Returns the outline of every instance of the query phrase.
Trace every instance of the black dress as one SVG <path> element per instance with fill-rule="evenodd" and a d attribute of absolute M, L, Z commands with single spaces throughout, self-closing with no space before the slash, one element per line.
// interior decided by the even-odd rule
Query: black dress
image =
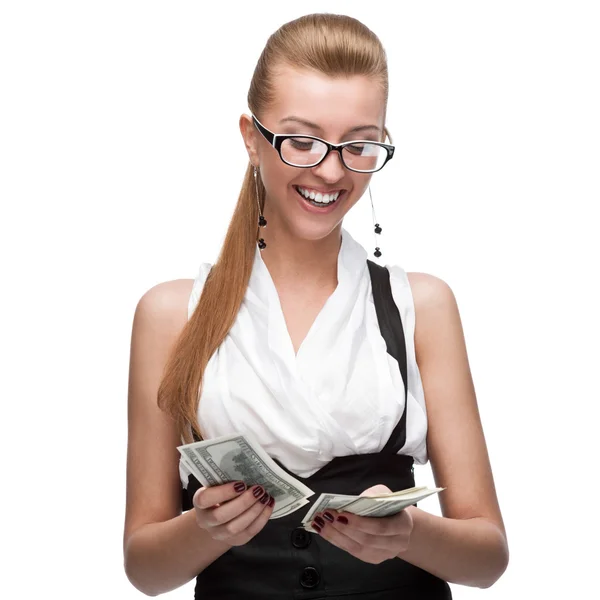
<path fill-rule="evenodd" d="M 279 466 L 315 492 L 302 509 L 284 517 L 268 521 L 264 528 L 245 545 L 232 547 L 201 572 L 196 579 L 195 600 L 277 600 L 281 599 L 316 600 L 335 598 L 346 600 L 452 600 L 451 590 L 448 583 L 430 573 L 399 558 L 390 559 L 378 564 L 371 564 L 357 558 L 314 533 L 309 533 L 300 526 L 301 519 L 322 492 L 355 495 L 376 484 L 383 484 L 395 491 L 415 486 L 413 456 L 398 454 L 406 441 L 407 359 L 404 332 L 400 315 L 392 296 L 388 269 L 367 259 L 378 322 L 388 353 L 398 361 L 405 388 L 405 410 L 385 446 L 380 452 L 336 457 L 309 477 L 301 478 L 275 459 Z M 192 497 L 202 484 L 190 474 L 187 489 L 182 489 L 182 507 L 184 511 L 192 508 Z"/>

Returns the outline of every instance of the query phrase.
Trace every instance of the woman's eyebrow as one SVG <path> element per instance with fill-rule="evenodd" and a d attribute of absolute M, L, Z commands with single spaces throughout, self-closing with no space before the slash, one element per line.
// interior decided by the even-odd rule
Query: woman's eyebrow
<path fill-rule="evenodd" d="M 318 125 L 304 119 L 294 116 L 289 116 L 279 121 L 279 124 L 282 124 L 286 122 L 295 122 L 301 124 L 305 126 L 322 132 L 322 128 Z M 371 130 L 381 133 L 381 129 L 374 125 L 363 125 L 354 127 L 348 130 L 344 135 L 360 131 Z"/>

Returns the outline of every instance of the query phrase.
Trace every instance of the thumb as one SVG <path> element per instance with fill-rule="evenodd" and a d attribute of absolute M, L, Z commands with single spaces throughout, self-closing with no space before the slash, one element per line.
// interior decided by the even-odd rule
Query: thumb
<path fill-rule="evenodd" d="M 201 486 L 194 494 L 192 500 L 192 502 L 195 507 L 198 506 L 197 502 L 201 493 L 206 489 L 204 486 Z"/>
<path fill-rule="evenodd" d="M 204 486 L 202 486 L 194 493 L 192 501 L 194 506 L 198 508 L 197 501 L 201 493 L 202 494 L 207 488 Z M 217 508 L 221 506 L 221 503 L 216 503 L 210 508 Z"/>
<path fill-rule="evenodd" d="M 382 484 L 378 484 L 369 488 L 368 488 L 361 493 L 360 496 L 375 496 L 383 494 L 391 493 L 393 491 L 386 486 Z"/>

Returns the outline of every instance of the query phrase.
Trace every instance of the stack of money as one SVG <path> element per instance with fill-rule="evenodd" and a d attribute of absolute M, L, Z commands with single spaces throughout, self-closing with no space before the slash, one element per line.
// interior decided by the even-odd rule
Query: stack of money
<path fill-rule="evenodd" d="M 271 519 L 280 518 L 297 510 L 308 503 L 308 497 L 315 495 L 313 491 L 279 467 L 260 445 L 250 432 L 234 434 L 178 446 L 182 461 L 188 469 L 205 488 L 235 481 L 243 481 L 248 485 L 261 485 L 275 500 Z M 359 515 L 380 517 L 392 515 L 430 495 L 441 491 L 446 488 L 429 488 L 423 486 L 375 496 L 357 496 L 328 493 L 322 493 L 302 520 L 302 524 L 307 531 L 314 532 L 310 524 L 314 514 L 328 509 L 341 510 Z"/>
<path fill-rule="evenodd" d="M 384 494 L 364 496 L 347 495 L 324 493 L 320 495 L 302 520 L 304 529 L 311 532 L 316 533 L 310 524 L 316 514 L 329 509 L 351 513 L 362 516 L 377 517 L 384 517 L 396 514 L 407 507 L 425 498 L 447 488 L 430 488 L 422 486 Z"/>

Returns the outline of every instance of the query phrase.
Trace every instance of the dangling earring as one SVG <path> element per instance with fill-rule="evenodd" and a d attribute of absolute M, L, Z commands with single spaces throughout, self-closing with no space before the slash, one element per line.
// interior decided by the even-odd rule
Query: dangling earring
<path fill-rule="evenodd" d="M 257 182 L 257 168 L 258 167 L 254 166 L 254 175 L 256 194 L 257 203 L 258 203 L 259 216 L 258 227 L 266 227 L 267 222 L 262 214 L 260 206 L 259 196 Z M 258 241 L 258 245 L 261 251 L 266 247 L 266 243 L 262 237 Z"/>
<path fill-rule="evenodd" d="M 371 201 L 373 221 L 374 223 L 374 233 L 379 235 L 382 231 L 382 229 L 379 224 L 379 223 L 374 222 L 376 221 L 375 213 L 373 205 L 372 197 L 370 187 L 369 185 L 369 193 Z M 376 246 L 374 254 L 378 259 L 382 254 L 379 247 Z M 375 240 L 375 243 L 377 243 L 377 240 Z"/>

